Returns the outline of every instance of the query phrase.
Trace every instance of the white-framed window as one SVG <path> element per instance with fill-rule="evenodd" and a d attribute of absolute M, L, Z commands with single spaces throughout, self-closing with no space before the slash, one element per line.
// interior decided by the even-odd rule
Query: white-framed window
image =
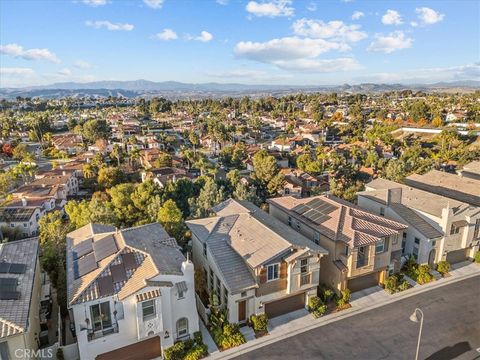
<path fill-rule="evenodd" d="M 450 235 L 458 234 L 460 231 L 460 227 L 456 226 L 452 224 L 451 226 Z"/>
<path fill-rule="evenodd" d="M 375 246 L 375 250 L 376 254 L 381 253 L 383 253 L 385 250 L 385 239 L 380 239 L 382 240 L 377 241 Z"/>
<path fill-rule="evenodd" d="M 184 291 L 180 290 L 178 290 L 177 298 L 180 299 L 184 299 L 185 296 Z"/>
<path fill-rule="evenodd" d="M 178 320 L 177 321 L 176 327 L 177 331 L 177 337 L 180 338 L 188 335 L 188 319 L 186 318 L 182 318 Z"/>
<path fill-rule="evenodd" d="M 320 240 L 320 233 L 318 232 L 314 232 L 314 243 L 319 244 Z"/>
<path fill-rule="evenodd" d="M 94 331 L 99 331 L 108 328 L 112 327 L 112 322 L 110 308 L 110 303 L 108 302 L 104 302 L 90 306 L 90 308 L 92 327 Z"/>
<path fill-rule="evenodd" d="M 142 313 L 143 319 L 144 321 L 152 318 L 155 317 L 156 313 L 155 304 L 155 300 L 151 299 L 153 300 L 148 300 L 141 303 L 142 305 Z"/>
<path fill-rule="evenodd" d="M 275 280 L 279 278 L 279 268 L 280 266 L 277 262 L 276 264 L 272 264 L 267 266 L 267 281 L 271 281 Z"/>
<path fill-rule="evenodd" d="M 349 246 L 347 245 L 345 245 L 343 250 L 343 254 L 346 256 L 350 255 L 349 254 Z"/>
<path fill-rule="evenodd" d="M 301 259 L 300 266 L 301 273 L 307 273 L 308 271 L 308 259 Z"/>

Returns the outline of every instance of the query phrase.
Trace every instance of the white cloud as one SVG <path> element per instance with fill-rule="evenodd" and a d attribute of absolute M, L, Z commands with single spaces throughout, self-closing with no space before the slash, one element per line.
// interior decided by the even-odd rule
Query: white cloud
<path fill-rule="evenodd" d="M 399 25 L 403 23 L 402 18 L 399 12 L 395 10 L 388 9 L 384 15 L 383 15 L 381 20 L 383 24 L 390 25 Z"/>
<path fill-rule="evenodd" d="M 5 75 L 22 77 L 27 76 L 35 74 L 34 73 L 33 69 L 29 68 L 21 67 L 14 67 L 10 68 L 4 67 L 6 68 L 2 67 L 0 69 L 0 74 Z"/>
<path fill-rule="evenodd" d="M 163 6 L 164 0 L 143 0 L 144 3 L 149 7 L 155 9 L 159 9 Z"/>
<path fill-rule="evenodd" d="M 310 11 L 313 12 L 317 10 L 317 4 L 313 2 L 312 2 L 308 4 L 306 8 Z"/>
<path fill-rule="evenodd" d="M 216 0 L 216 4 L 217 3 L 221 5 L 227 5 L 229 1 L 230 0 Z"/>
<path fill-rule="evenodd" d="M 126 23 L 113 23 L 109 21 L 105 20 L 101 21 L 86 21 L 86 25 L 93 28 L 98 29 L 104 28 L 110 31 L 130 31 L 134 29 L 134 25 Z"/>
<path fill-rule="evenodd" d="M 188 40 L 194 40 L 204 42 L 208 42 L 212 40 L 213 39 L 213 35 L 210 33 L 206 31 L 202 31 L 199 36 L 193 36 L 189 34 L 186 34 L 185 39 Z"/>
<path fill-rule="evenodd" d="M 106 0 L 82 0 L 82 3 L 89 6 L 96 7 L 105 5 L 109 2 Z"/>
<path fill-rule="evenodd" d="M 338 20 L 325 23 L 320 20 L 304 19 L 297 20 L 292 26 L 294 33 L 298 35 L 316 38 L 327 39 L 349 42 L 357 42 L 367 37 L 366 33 L 360 30 L 360 25 L 348 25 Z"/>
<path fill-rule="evenodd" d="M 167 28 L 162 31 L 156 34 L 155 35 L 154 37 L 159 40 L 165 41 L 174 40 L 178 38 L 178 37 L 175 31 L 174 31 L 171 29 Z"/>
<path fill-rule="evenodd" d="M 38 48 L 29 49 L 25 49 L 21 46 L 17 44 L 11 43 L 13 44 L 0 45 L 0 53 L 17 58 L 22 58 L 26 60 L 46 60 L 50 62 L 57 63 L 61 62 L 56 55 L 46 48 L 42 49 Z"/>
<path fill-rule="evenodd" d="M 420 8 L 416 8 L 415 12 L 416 12 L 418 17 L 422 24 L 427 25 L 435 24 L 436 23 L 442 21 L 445 16 L 444 14 L 440 14 L 440 13 L 430 8 L 426 7 L 422 7 Z"/>
<path fill-rule="evenodd" d="M 361 11 L 355 11 L 352 15 L 352 17 L 351 15 L 352 20 L 358 20 L 366 15 Z"/>
<path fill-rule="evenodd" d="M 211 72 L 206 72 L 206 75 L 216 78 L 225 79 L 230 79 L 241 80 L 243 83 L 247 79 L 254 82 L 258 82 L 260 81 L 267 82 L 278 81 L 282 80 L 291 79 L 293 76 L 289 74 L 282 74 L 266 72 L 266 71 L 247 69 L 235 69 L 231 70 Z"/>
<path fill-rule="evenodd" d="M 294 8 L 290 6 L 292 5 L 292 0 L 272 0 L 267 2 L 262 2 L 250 1 L 246 7 L 246 11 L 256 16 L 261 17 L 274 17 L 285 16 L 289 17 L 294 15 Z"/>
<path fill-rule="evenodd" d="M 331 59 L 326 60 L 322 59 L 318 59 L 318 56 L 329 51 L 341 51 L 346 50 L 346 45 L 341 43 L 332 42 L 322 39 L 303 38 L 293 37 L 284 37 L 286 38 L 274 39 L 263 43 L 257 42 L 240 42 L 235 46 L 234 51 L 235 55 L 239 57 L 264 63 L 274 65 L 282 69 L 296 71 L 304 71 L 327 72 L 345 70 L 350 70 L 359 66 L 354 59 L 349 58 Z"/>
<path fill-rule="evenodd" d="M 70 69 L 66 68 L 63 69 L 57 72 L 58 75 L 65 76 L 70 76 L 72 75 L 72 71 Z"/>
<path fill-rule="evenodd" d="M 82 60 L 76 60 L 73 65 L 77 68 L 82 69 L 90 69 L 92 67 L 91 64 L 86 61 Z"/>
<path fill-rule="evenodd" d="M 413 40 L 412 38 L 407 38 L 403 32 L 404 31 L 395 31 L 386 35 L 380 34 L 376 34 L 374 39 L 367 49 L 368 51 L 377 52 L 382 52 L 388 54 L 398 50 L 409 48 L 412 46 Z"/>
<path fill-rule="evenodd" d="M 411 21 L 410 24 L 412 27 L 417 27 L 418 25 L 419 24 L 415 21 Z"/>

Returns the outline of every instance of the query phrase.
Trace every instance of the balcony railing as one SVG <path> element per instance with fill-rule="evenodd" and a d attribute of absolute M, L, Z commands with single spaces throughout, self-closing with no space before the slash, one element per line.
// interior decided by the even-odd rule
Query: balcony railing
<path fill-rule="evenodd" d="M 311 273 L 300 274 L 300 282 L 299 286 L 301 287 L 302 286 L 311 284 Z"/>
<path fill-rule="evenodd" d="M 112 323 L 112 326 L 104 329 L 95 331 L 92 329 L 87 329 L 88 333 L 87 332 L 87 337 L 88 341 L 90 341 L 107 336 L 111 334 L 117 333 L 119 332 L 119 328 L 117 323 Z"/>

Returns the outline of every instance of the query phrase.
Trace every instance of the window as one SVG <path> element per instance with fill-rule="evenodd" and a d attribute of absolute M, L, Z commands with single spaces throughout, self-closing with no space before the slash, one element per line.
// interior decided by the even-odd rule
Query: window
<path fill-rule="evenodd" d="M 29 225 L 27 223 L 23 223 L 23 227 L 27 228 L 26 227 Z"/>
<path fill-rule="evenodd" d="M 345 245 L 342 253 L 343 255 L 348 256 L 349 252 L 349 248 L 348 245 Z"/>
<path fill-rule="evenodd" d="M 414 239 L 415 244 L 419 245 L 420 243 L 420 239 L 416 237 Z"/>
<path fill-rule="evenodd" d="M 177 299 L 184 299 L 185 295 L 184 296 L 184 291 L 182 290 L 178 290 Z"/>
<path fill-rule="evenodd" d="M 376 254 L 380 253 L 384 253 L 382 252 L 386 251 L 385 246 L 385 239 L 380 239 L 382 240 L 377 241 L 375 246 L 375 250 Z"/>
<path fill-rule="evenodd" d="M 320 240 L 320 234 L 319 232 L 315 232 L 314 235 L 314 242 L 317 244 L 319 244 Z"/>
<path fill-rule="evenodd" d="M 415 247 L 414 245 L 413 250 L 413 255 L 416 260 L 418 259 L 418 247 Z"/>
<path fill-rule="evenodd" d="M 267 268 L 267 281 L 270 281 L 275 280 L 279 278 L 279 265 L 278 263 L 276 264 L 268 265 Z"/>
<path fill-rule="evenodd" d="M 228 307 L 228 291 L 224 286 L 223 289 L 223 305 L 226 305 L 224 306 Z"/>
<path fill-rule="evenodd" d="M 299 232 L 300 229 L 300 223 L 298 220 L 296 223 L 296 227 Z"/>
<path fill-rule="evenodd" d="M 384 207 L 380 207 L 380 216 L 385 216 L 385 208 Z"/>
<path fill-rule="evenodd" d="M 292 217 L 290 216 L 288 216 L 288 224 L 291 228 L 292 224 Z"/>
<path fill-rule="evenodd" d="M 396 234 L 392 236 L 392 245 L 396 245 L 398 242 L 398 234 Z"/>
<path fill-rule="evenodd" d="M 144 321 L 152 318 L 156 316 L 155 306 L 155 300 L 149 300 L 141 303 L 142 305 L 143 322 Z"/>
<path fill-rule="evenodd" d="M 431 246 L 434 247 L 436 246 L 436 241 L 432 241 Z"/>
<path fill-rule="evenodd" d="M 90 306 L 91 317 L 92 323 L 92 327 L 93 331 L 99 331 L 111 327 L 112 325 L 110 309 L 110 304 L 108 301 Z"/>
<path fill-rule="evenodd" d="M 210 267 L 209 274 L 209 287 L 211 293 L 213 291 L 214 281 L 214 274 L 212 269 Z"/>
<path fill-rule="evenodd" d="M 206 290 L 208 287 L 208 272 L 206 268 L 204 268 L 204 284 Z"/>
<path fill-rule="evenodd" d="M 5 360 L 9 360 L 10 358 L 9 353 L 8 344 L 5 340 L 5 342 L 0 343 L 0 359 Z"/>
<path fill-rule="evenodd" d="M 203 254 L 206 258 L 207 256 L 207 244 L 205 243 L 203 243 Z"/>
<path fill-rule="evenodd" d="M 474 239 L 476 239 L 480 237 L 480 219 L 477 219 L 475 224 L 474 233 Z"/>
<path fill-rule="evenodd" d="M 216 281 L 216 290 L 219 296 L 220 296 L 221 288 L 221 282 L 219 278 L 217 276 Z"/>
<path fill-rule="evenodd" d="M 284 188 L 284 193 L 285 195 L 289 195 L 290 193 L 290 189 L 288 188 Z"/>
<path fill-rule="evenodd" d="M 458 234 L 460 231 L 460 227 L 458 227 L 452 224 L 451 226 L 450 235 Z"/>
<path fill-rule="evenodd" d="M 177 337 L 179 338 L 188 335 L 188 319 L 186 318 L 182 318 L 177 321 Z"/>
<path fill-rule="evenodd" d="M 301 274 L 302 273 L 307 273 L 308 271 L 308 259 L 302 259 L 300 263 Z"/>

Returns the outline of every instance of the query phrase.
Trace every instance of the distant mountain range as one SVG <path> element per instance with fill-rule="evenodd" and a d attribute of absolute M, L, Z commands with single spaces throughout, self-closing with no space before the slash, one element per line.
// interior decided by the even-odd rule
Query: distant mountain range
<path fill-rule="evenodd" d="M 338 92 L 371 93 L 409 89 L 417 91 L 471 91 L 480 89 L 480 81 L 469 80 L 465 81 L 445 82 L 430 84 L 413 84 L 409 85 L 399 84 L 379 84 L 369 83 L 353 85 L 346 84 L 340 85 L 297 86 L 293 85 L 254 85 L 230 83 L 184 83 L 172 81 L 156 82 L 145 80 L 137 80 L 133 81 L 100 81 L 84 83 L 69 82 L 57 83 L 49 85 L 20 88 L 0 88 L 0 98 L 12 99 L 18 96 L 27 97 L 53 98 L 69 96 L 76 97 L 90 96 L 95 97 L 122 96 L 127 98 L 161 96 L 172 99 L 187 98 L 200 98 L 226 96 L 258 96 L 271 95 L 276 96 L 301 92 Z"/>

